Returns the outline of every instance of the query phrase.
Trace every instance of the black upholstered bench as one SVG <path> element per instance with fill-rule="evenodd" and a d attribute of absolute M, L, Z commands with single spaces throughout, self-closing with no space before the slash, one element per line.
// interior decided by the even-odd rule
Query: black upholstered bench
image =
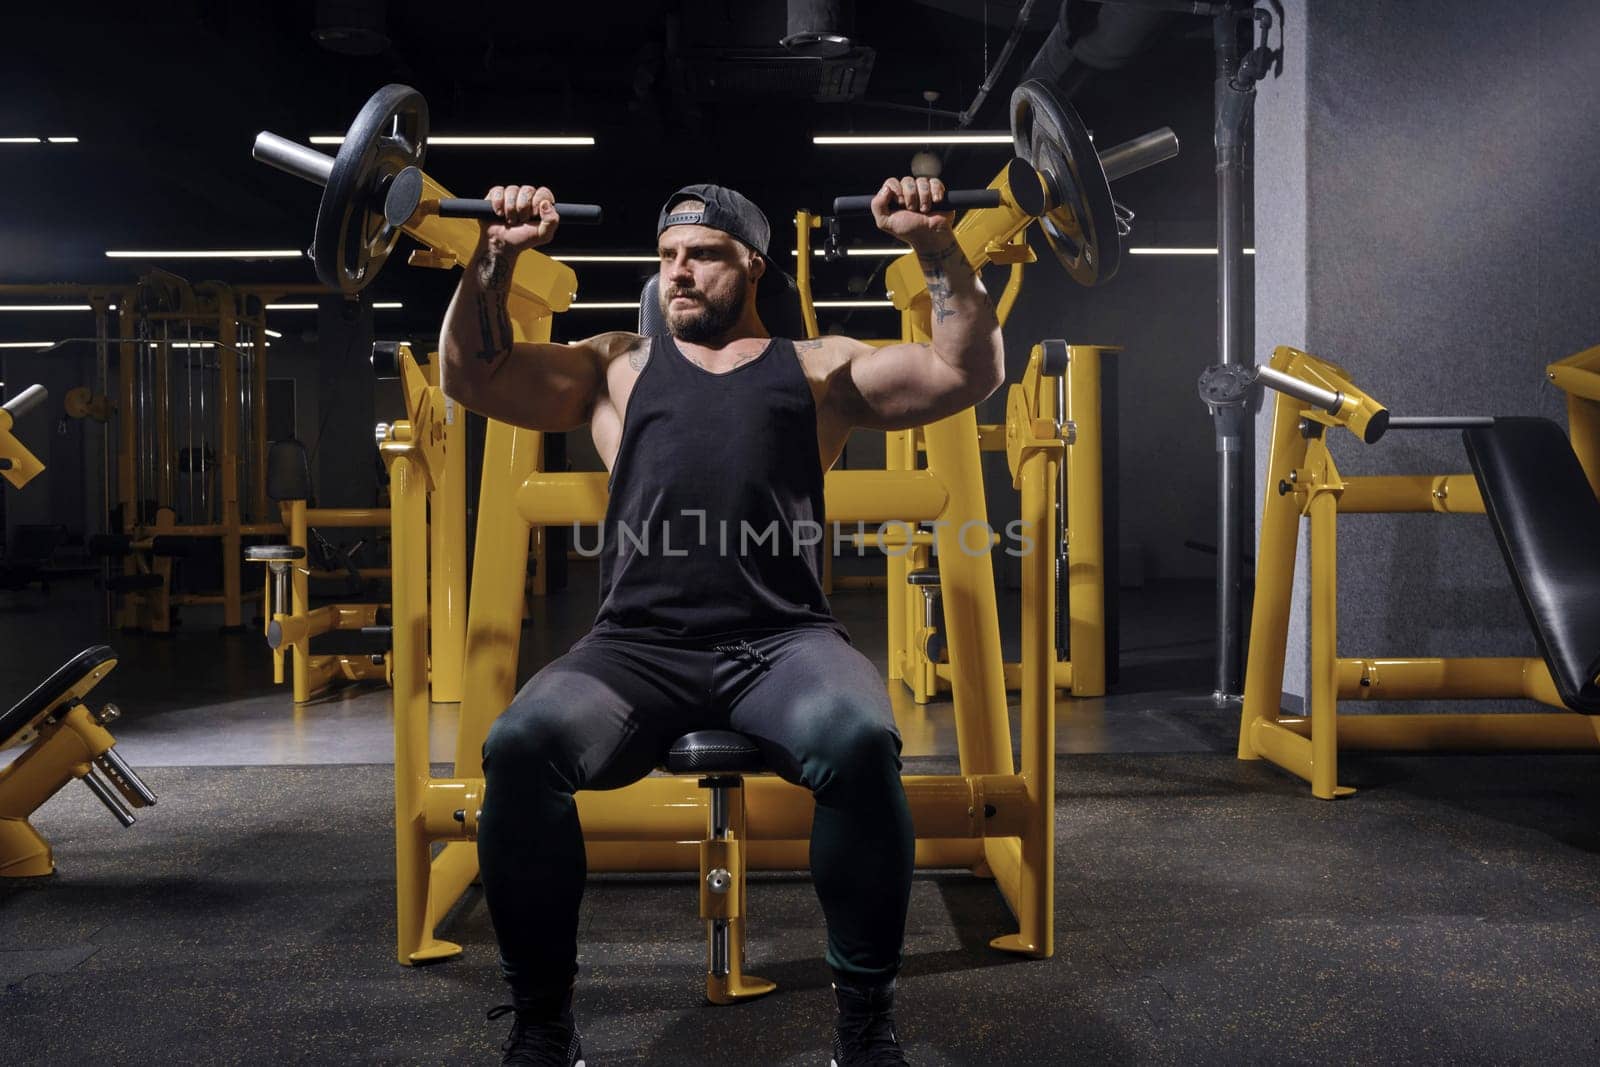
<path fill-rule="evenodd" d="M 1600 505 L 1563 431 L 1553 422 L 1539 417 L 1496 418 L 1491 425 L 1468 428 L 1463 433 L 1466 450 L 1489 518 L 1559 695 L 1571 710 L 1600 715 Z"/>
<path fill-rule="evenodd" d="M 662 766 L 671 774 L 700 776 L 700 786 L 709 790 L 708 831 L 700 847 L 700 913 L 708 924 L 707 998 L 714 1004 L 728 1004 L 765 995 L 776 988 L 775 983 L 743 973 L 746 856 L 744 850 L 746 817 L 742 776 L 769 770 L 757 745 L 745 735 L 729 730 L 702 730 L 681 736 L 668 750 Z"/>

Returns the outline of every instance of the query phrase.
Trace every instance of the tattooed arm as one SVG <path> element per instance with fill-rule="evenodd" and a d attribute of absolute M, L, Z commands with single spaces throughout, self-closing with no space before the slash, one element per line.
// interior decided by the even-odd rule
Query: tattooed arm
<path fill-rule="evenodd" d="M 444 319 L 440 342 L 442 387 L 452 399 L 486 416 L 527 428 L 553 432 L 576 428 L 586 422 L 604 385 L 604 366 L 609 359 L 624 352 L 638 338 L 631 334 L 607 334 L 569 345 L 548 343 L 514 343 L 507 303 L 515 260 L 526 249 L 548 243 L 558 222 L 550 192 L 543 188 L 510 186 L 492 189 L 489 198 L 507 222 L 486 227 L 478 249 L 468 265 Z"/>
<path fill-rule="evenodd" d="M 556 433 L 586 424 L 604 384 L 603 369 L 608 358 L 619 353 L 638 337 L 631 334 L 605 334 L 572 344 L 513 342 L 507 302 L 512 256 L 485 246 L 468 265 L 444 319 L 440 342 L 442 386 L 448 397 L 488 417 L 530 429 Z"/>
<path fill-rule="evenodd" d="M 840 357 L 829 377 L 829 406 L 851 425 L 883 429 L 901 429 L 934 421 L 973 405 L 991 394 L 1004 381 L 1004 357 L 998 320 L 981 281 L 970 267 L 951 229 L 950 215 L 929 213 L 928 208 L 945 194 L 943 184 L 936 179 L 889 179 L 874 198 L 873 210 L 880 229 L 903 240 L 915 251 L 926 280 L 930 301 L 931 344 L 902 344 L 876 348 L 844 338 L 820 339 Z"/>

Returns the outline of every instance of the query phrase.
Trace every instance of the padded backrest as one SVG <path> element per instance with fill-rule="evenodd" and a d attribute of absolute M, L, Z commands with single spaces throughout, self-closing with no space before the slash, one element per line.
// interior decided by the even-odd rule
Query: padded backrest
<path fill-rule="evenodd" d="M 267 493 L 274 501 L 305 500 L 309 502 L 313 499 L 312 482 L 307 451 L 303 443 L 296 439 L 290 438 L 272 443 L 267 457 Z"/>
<path fill-rule="evenodd" d="M 0 747 L 5 744 L 42 713 L 58 704 L 93 671 L 105 663 L 116 659 L 116 654 L 109 646 L 97 645 L 86 649 L 68 661 L 43 682 L 0 715 Z"/>
<path fill-rule="evenodd" d="M 1560 696 L 1573 710 L 1600 715 L 1600 561 L 1600 506 L 1562 429 L 1548 419 L 1496 418 L 1491 426 L 1468 428 L 1462 437 L 1493 528 Z"/>
<path fill-rule="evenodd" d="M 644 337 L 667 336 L 669 329 L 659 303 L 659 273 L 655 273 L 646 281 L 641 292 L 638 321 L 638 333 Z"/>
<path fill-rule="evenodd" d="M 772 336 L 794 339 L 806 337 L 804 317 L 797 285 L 791 276 L 781 271 L 771 269 L 757 284 L 756 307 L 763 324 Z M 641 293 L 638 332 L 643 336 L 665 336 L 669 331 L 659 303 L 659 274 L 654 274 L 645 284 Z"/>

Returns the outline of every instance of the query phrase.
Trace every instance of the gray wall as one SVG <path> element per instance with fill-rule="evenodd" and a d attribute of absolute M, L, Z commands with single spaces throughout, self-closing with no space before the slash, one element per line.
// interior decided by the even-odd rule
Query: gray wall
<path fill-rule="evenodd" d="M 1600 32 L 1600 6 L 1584 0 L 1318 4 L 1289 0 L 1285 76 L 1261 85 L 1256 132 L 1257 357 L 1288 343 L 1345 365 L 1355 381 L 1399 414 L 1540 414 L 1564 421 L 1564 400 L 1543 378 L 1544 365 L 1600 340 L 1600 308 L 1593 295 L 1600 272 L 1600 220 L 1593 208 L 1600 153 L 1593 117 L 1600 112 L 1600 74 L 1592 60 Z M 1481 516 L 1356 516 L 1340 522 L 1340 654 L 1453 655 L 1534 654 L 1534 644 L 1486 522 Z M 1458 434 L 1392 434 L 1371 448 L 1340 432 L 1331 443 L 1345 474 L 1466 471 Z M 1291 636 L 1287 694 L 1306 693 L 1303 604 Z"/>

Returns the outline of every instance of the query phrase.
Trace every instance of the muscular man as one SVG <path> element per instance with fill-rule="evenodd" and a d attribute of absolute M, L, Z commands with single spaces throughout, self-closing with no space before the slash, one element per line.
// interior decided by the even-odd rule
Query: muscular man
<path fill-rule="evenodd" d="M 552 239 L 559 221 L 548 188 L 497 186 L 488 195 L 504 222 L 487 226 L 442 325 L 443 387 L 452 398 L 491 418 L 551 433 L 587 426 L 612 476 L 600 557 L 601 605 L 592 632 L 532 678 L 492 727 L 484 747 L 485 792 L 478 836 L 482 882 L 516 1016 L 502 1062 L 572 1066 L 584 1063 L 572 1012 L 579 908 L 587 868 L 574 791 L 623 787 L 650 773 L 675 738 L 699 728 L 731 728 L 753 737 L 776 772 L 815 795 L 810 864 L 827 925 L 827 950 L 839 1012 L 832 1050 L 836 1067 L 904 1062 L 891 1017 L 913 869 L 914 833 L 900 777 L 900 741 L 882 679 L 831 614 L 820 585 L 823 473 L 838 457 L 852 428 L 904 429 L 943 418 L 987 398 L 1004 380 L 1001 338 L 994 310 L 953 237 L 950 216 L 928 210 L 945 193 L 939 180 L 887 180 L 872 202 L 877 225 L 918 252 L 932 298 L 932 343 L 874 347 L 839 335 L 800 341 L 771 337 L 756 313 L 755 291 L 768 269 L 769 222 L 751 200 L 716 185 L 687 186 L 668 199 L 658 221 L 659 299 L 671 336 L 606 333 L 572 344 L 513 343 L 505 302 L 515 257 Z"/>

